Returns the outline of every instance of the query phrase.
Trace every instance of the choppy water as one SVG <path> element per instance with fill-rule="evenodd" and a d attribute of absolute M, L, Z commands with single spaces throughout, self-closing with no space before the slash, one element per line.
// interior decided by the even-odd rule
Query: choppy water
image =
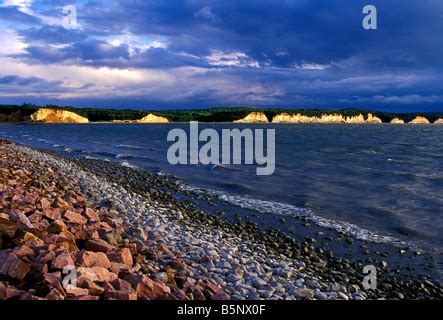
<path fill-rule="evenodd" d="M 272 176 L 255 176 L 255 166 L 238 165 L 216 166 L 190 165 L 172 166 L 167 162 L 166 153 L 170 143 L 166 141 L 167 132 L 174 127 L 189 128 L 184 124 L 155 125 L 151 124 L 90 124 L 86 125 L 0 125 L 0 138 L 9 138 L 24 144 L 57 150 L 76 156 L 105 159 L 119 162 L 123 165 L 134 166 L 178 176 L 186 187 L 201 188 L 232 205 L 273 215 L 303 216 L 323 227 L 332 227 L 352 234 L 358 238 L 376 242 L 386 242 L 399 245 L 415 245 L 426 250 L 442 253 L 443 243 L 443 125 L 337 125 L 315 124 L 291 125 L 267 125 L 276 129 L 276 170 Z M 200 124 L 200 128 L 211 127 L 216 129 L 238 127 L 232 124 Z M 266 127 L 262 125 L 242 125 L 242 127 Z"/>

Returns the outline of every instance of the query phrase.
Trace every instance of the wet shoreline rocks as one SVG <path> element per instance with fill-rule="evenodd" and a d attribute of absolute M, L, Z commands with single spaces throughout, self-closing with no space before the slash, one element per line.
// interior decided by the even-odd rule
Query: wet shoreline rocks
<path fill-rule="evenodd" d="M 442 298 L 441 286 L 428 280 L 389 276 L 383 267 L 379 268 L 379 285 L 376 290 L 364 290 L 362 283 L 362 262 L 333 258 L 310 241 L 298 242 L 276 231 L 262 231 L 251 223 L 231 223 L 207 214 L 187 201 L 177 200 L 174 194 L 178 186 L 168 178 L 98 160 L 84 159 L 68 159 L 15 144 L 1 144 L 0 149 L 0 186 L 2 245 L 0 257 L 0 299 L 171 299 L 190 300 L 219 299 L 343 299 L 411 299 Z M 63 286 L 63 268 L 74 264 L 78 285 Z"/>

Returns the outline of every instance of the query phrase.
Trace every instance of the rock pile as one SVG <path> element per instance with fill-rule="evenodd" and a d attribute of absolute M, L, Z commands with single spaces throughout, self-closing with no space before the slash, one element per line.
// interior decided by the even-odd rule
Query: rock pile
<path fill-rule="evenodd" d="M 195 299 L 227 299 L 228 297 L 218 286 L 206 279 L 192 279 L 188 277 L 186 263 L 166 247 L 162 240 L 148 235 L 144 242 L 133 237 L 129 240 L 126 233 L 132 228 L 115 214 L 112 207 L 96 207 L 80 189 L 66 177 L 54 171 L 49 167 L 23 154 L 14 153 L 12 149 L 7 149 L 10 142 L 0 140 L 0 299 L 48 300 L 88 300 L 109 299 L 113 300 L 164 299 L 186 300 Z"/>

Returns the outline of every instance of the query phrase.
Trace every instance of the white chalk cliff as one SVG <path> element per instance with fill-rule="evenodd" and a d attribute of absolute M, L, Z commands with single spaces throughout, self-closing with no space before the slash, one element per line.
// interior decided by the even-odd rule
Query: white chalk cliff
<path fill-rule="evenodd" d="M 303 115 L 299 113 L 295 114 L 282 113 L 277 115 L 273 117 L 272 122 L 275 123 L 382 123 L 381 119 L 369 113 L 366 119 L 363 114 L 347 117 L 340 114 L 324 114 L 320 116 L 309 116 Z"/>
<path fill-rule="evenodd" d="M 411 121 L 408 123 L 415 124 L 428 124 L 430 123 L 428 119 L 422 116 L 418 116 Z"/>
<path fill-rule="evenodd" d="M 88 123 L 89 121 L 88 119 L 70 111 L 55 109 L 46 108 L 42 108 L 33 113 L 30 117 L 31 121 L 49 123 Z"/>
<path fill-rule="evenodd" d="M 251 112 L 244 118 L 237 120 L 234 121 L 234 123 L 265 123 L 269 122 L 265 114 L 260 112 Z"/>
<path fill-rule="evenodd" d="M 391 120 L 390 123 L 393 124 L 404 124 L 405 122 L 404 120 L 397 118 L 395 118 Z"/>
<path fill-rule="evenodd" d="M 167 118 L 160 116 L 155 115 L 150 113 L 142 118 L 143 119 L 136 120 L 137 123 L 168 123 L 169 121 Z"/>

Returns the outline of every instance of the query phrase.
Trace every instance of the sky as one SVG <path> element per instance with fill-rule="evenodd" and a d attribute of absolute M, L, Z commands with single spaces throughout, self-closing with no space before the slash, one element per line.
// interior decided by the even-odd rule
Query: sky
<path fill-rule="evenodd" d="M 271 0 L 147 0 L 95 1 L 53 0 L 0 0 L 0 104 L 21 103 L 68 105 L 82 107 L 153 109 L 200 108 L 220 106 L 276 107 L 289 108 L 365 108 L 389 111 L 443 111 L 443 0 Z M 377 29 L 364 30 L 362 23 L 365 16 L 362 9 L 369 4 L 377 8 Z"/>

